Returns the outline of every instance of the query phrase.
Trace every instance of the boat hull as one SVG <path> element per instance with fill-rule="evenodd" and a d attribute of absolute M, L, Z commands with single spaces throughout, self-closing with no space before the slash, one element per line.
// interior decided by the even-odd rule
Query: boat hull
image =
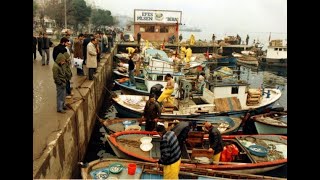
<path fill-rule="evenodd" d="M 237 58 L 231 56 L 229 57 L 224 57 L 217 59 L 217 63 L 220 64 L 235 64 L 237 62 Z"/>
<path fill-rule="evenodd" d="M 148 96 L 151 94 L 148 92 L 143 90 L 139 90 L 135 88 L 135 85 L 134 87 L 130 87 L 122 84 L 116 81 L 114 81 L 117 86 L 119 87 L 123 94 L 132 95 L 141 95 Z"/>
<path fill-rule="evenodd" d="M 250 160 L 241 161 L 237 162 L 219 162 L 219 164 L 206 164 L 196 163 L 191 161 L 187 159 L 182 159 L 182 162 L 180 166 L 181 169 L 192 168 L 194 169 L 198 168 L 205 169 L 209 169 L 221 171 L 225 171 L 237 173 L 242 173 L 255 174 L 262 173 L 273 170 L 279 168 L 283 166 L 287 163 L 287 137 L 278 135 L 223 135 L 222 137 L 225 142 L 231 142 L 235 144 L 238 148 L 242 155 L 248 156 Z M 141 153 L 139 149 L 134 150 L 132 145 L 129 150 L 127 146 L 122 144 L 125 142 L 120 142 L 121 139 L 132 141 L 137 135 L 141 135 L 137 138 L 143 137 L 143 135 L 148 136 L 156 135 L 157 133 L 153 131 L 121 131 L 108 136 L 109 142 L 115 145 L 119 151 L 122 151 L 128 155 L 144 161 L 151 162 L 157 162 L 157 158 L 154 158 L 153 153 Z M 278 146 L 275 150 L 278 151 L 282 151 L 279 153 L 283 153 L 283 156 L 273 160 L 269 161 L 269 158 L 265 159 L 255 156 L 246 148 L 242 141 L 249 143 L 245 140 L 250 138 L 260 142 L 262 139 L 264 143 L 267 141 L 272 144 Z M 152 149 L 152 152 L 159 151 L 159 149 Z M 272 154 L 270 154 L 271 158 L 276 157 Z"/>
<path fill-rule="evenodd" d="M 257 131 L 259 135 L 260 134 L 282 134 L 286 135 L 287 133 L 287 127 L 280 127 L 269 125 L 255 121 L 254 123 Z"/>
<path fill-rule="evenodd" d="M 287 59 L 275 59 L 263 57 L 260 59 L 260 63 L 262 64 L 265 64 L 273 66 L 277 66 L 286 67 L 287 65 Z"/>

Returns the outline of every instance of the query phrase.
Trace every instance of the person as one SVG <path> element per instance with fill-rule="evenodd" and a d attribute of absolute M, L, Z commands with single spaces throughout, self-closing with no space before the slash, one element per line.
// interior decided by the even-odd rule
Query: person
<path fill-rule="evenodd" d="M 59 53 L 57 56 L 56 61 L 54 61 L 54 64 L 52 69 L 54 82 L 56 86 L 57 96 L 57 112 L 61 113 L 65 113 L 67 112 L 63 111 L 67 109 L 65 105 L 66 89 L 66 81 L 67 79 L 66 74 L 62 66 L 65 64 L 66 58 L 62 53 Z"/>
<path fill-rule="evenodd" d="M 180 122 L 171 129 L 171 131 L 173 131 L 177 137 L 180 145 L 180 147 L 184 144 L 188 136 L 189 131 L 190 131 L 192 126 L 192 122 L 190 121 L 191 122 L 186 121 L 182 121 Z"/>
<path fill-rule="evenodd" d="M 44 33 L 42 39 L 41 45 L 42 53 L 42 66 L 49 65 L 49 59 L 50 49 L 49 49 L 53 44 L 48 36 L 47 33 Z M 46 63 L 45 60 L 45 55 L 46 57 Z"/>
<path fill-rule="evenodd" d="M 204 92 L 203 91 L 203 87 L 205 83 L 205 73 L 203 72 L 201 72 L 198 78 L 197 87 L 197 91 L 200 93 Z"/>
<path fill-rule="evenodd" d="M 71 62 L 71 56 L 69 52 L 66 52 L 63 54 L 66 58 L 65 62 L 62 66 L 65 72 L 66 78 L 66 97 L 67 99 L 71 99 L 73 95 L 73 93 L 71 91 L 71 83 L 70 83 L 72 76 L 72 72 L 70 68 Z M 67 45 L 68 44 L 66 48 L 69 48 L 67 47 L 71 45 L 68 41 Z"/>
<path fill-rule="evenodd" d="M 174 89 L 174 85 L 175 83 L 172 76 L 168 73 L 167 75 L 166 73 L 165 80 L 167 80 L 167 83 L 165 89 L 161 94 L 159 98 L 156 100 L 160 103 L 166 98 L 168 98 L 168 102 L 171 104 L 173 104 L 173 99 L 172 101 L 171 94 L 173 93 Z"/>
<path fill-rule="evenodd" d="M 136 50 L 136 48 L 131 47 L 127 47 L 126 50 L 127 50 L 129 55 L 133 54 Z"/>
<path fill-rule="evenodd" d="M 37 43 L 37 39 L 33 34 L 33 52 L 34 60 L 36 60 L 36 53 L 37 47 L 36 49 Z"/>
<path fill-rule="evenodd" d="M 158 164 L 163 164 L 163 179 L 179 179 L 179 175 L 181 160 L 181 155 L 182 155 L 181 151 L 177 137 L 173 131 L 166 131 L 165 127 L 161 124 L 157 124 L 156 130 L 159 134 L 161 138 L 160 145 L 160 151 L 161 155 L 159 161 L 158 159 Z"/>
<path fill-rule="evenodd" d="M 215 34 L 213 34 L 212 37 L 212 42 L 214 43 L 216 36 L 215 38 Z"/>
<path fill-rule="evenodd" d="M 183 38 L 181 33 L 179 36 L 179 42 L 181 42 Z"/>
<path fill-rule="evenodd" d="M 41 32 L 40 31 L 38 38 L 37 37 L 38 45 L 38 51 L 41 57 L 42 55 L 42 38 L 43 36 Z"/>
<path fill-rule="evenodd" d="M 205 128 L 209 133 L 209 147 L 208 151 L 211 152 L 213 152 L 213 161 L 214 163 L 218 163 L 220 160 L 220 156 L 223 149 L 223 144 L 222 137 L 220 131 L 209 122 L 205 122 L 204 126 Z"/>
<path fill-rule="evenodd" d="M 246 45 L 248 45 L 249 39 L 249 35 L 247 35 L 246 40 Z"/>
<path fill-rule="evenodd" d="M 145 119 L 146 123 L 145 130 L 148 131 L 152 131 L 155 129 L 156 123 L 157 118 L 159 118 L 161 114 L 161 109 L 159 103 L 156 101 L 155 96 L 154 94 L 150 94 L 149 99 L 146 103 L 142 117 L 142 119 Z"/>
<path fill-rule="evenodd" d="M 87 48 L 87 65 L 86 65 L 89 70 L 89 80 L 93 80 L 93 74 L 95 73 L 97 66 L 97 53 L 96 44 L 98 43 L 96 38 L 94 37 L 92 37 L 90 43 L 88 43 Z"/>
<path fill-rule="evenodd" d="M 129 65 L 128 69 L 128 73 L 130 81 L 130 85 L 128 86 L 135 86 L 136 84 L 134 76 L 135 66 L 135 65 L 132 59 L 132 55 L 130 55 L 129 58 L 128 65 Z"/>
<path fill-rule="evenodd" d="M 141 37 L 141 33 L 139 31 L 137 34 L 137 39 L 139 47 L 140 45 Z"/>
<path fill-rule="evenodd" d="M 142 57 L 143 59 L 143 57 L 140 56 L 139 50 L 136 52 L 134 52 L 132 59 L 135 64 L 135 68 L 133 69 L 135 69 L 134 74 L 135 76 L 139 76 L 141 72 L 140 71 L 141 61 L 143 61 Z"/>
<path fill-rule="evenodd" d="M 83 52 L 83 39 L 85 38 L 84 34 L 80 33 L 78 36 L 78 38 L 74 40 L 74 58 L 83 59 L 84 59 Z M 84 75 L 83 69 L 77 68 L 77 75 L 82 76 Z"/>
<path fill-rule="evenodd" d="M 191 48 L 187 46 L 186 51 L 186 62 L 187 64 L 190 63 L 192 55 L 192 49 Z"/>
<path fill-rule="evenodd" d="M 56 46 L 53 49 L 52 56 L 54 61 L 56 61 L 56 59 L 59 53 L 63 53 L 62 54 L 66 52 L 67 52 L 67 45 L 66 43 L 70 41 L 65 37 L 63 37 L 60 39 L 60 43 Z"/>

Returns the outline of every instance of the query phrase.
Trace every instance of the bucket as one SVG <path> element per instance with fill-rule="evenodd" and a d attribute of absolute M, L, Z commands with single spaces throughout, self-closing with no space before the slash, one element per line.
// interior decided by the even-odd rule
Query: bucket
<path fill-rule="evenodd" d="M 134 175 L 136 171 L 136 164 L 132 163 L 129 163 L 128 166 L 128 174 L 130 175 Z"/>

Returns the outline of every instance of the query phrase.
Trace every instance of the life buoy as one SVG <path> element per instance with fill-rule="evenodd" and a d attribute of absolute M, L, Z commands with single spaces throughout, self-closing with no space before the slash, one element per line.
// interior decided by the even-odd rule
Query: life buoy
<path fill-rule="evenodd" d="M 280 59 L 280 63 L 285 63 L 285 60 L 284 59 Z"/>

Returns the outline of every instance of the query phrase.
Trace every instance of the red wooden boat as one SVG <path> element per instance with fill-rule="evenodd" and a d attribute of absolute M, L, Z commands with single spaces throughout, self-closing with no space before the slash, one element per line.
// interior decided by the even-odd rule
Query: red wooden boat
<path fill-rule="evenodd" d="M 193 141 L 193 147 L 190 151 L 182 147 L 182 161 L 181 168 L 201 168 L 235 172 L 253 174 L 261 173 L 281 167 L 287 163 L 287 137 L 279 135 L 223 135 L 224 145 L 229 145 L 234 144 L 239 151 L 238 153 L 231 162 L 212 162 L 211 157 L 208 162 L 199 159 L 203 158 L 195 155 L 199 148 L 203 150 L 206 149 L 207 139 L 202 136 L 200 140 L 200 147 L 196 146 Z M 114 147 L 113 150 L 117 150 L 131 158 L 151 162 L 157 162 L 160 156 L 160 143 L 158 133 L 154 131 L 153 132 L 145 131 L 122 131 L 107 136 L 109 144 Z M 152 137 L 152 142 L 153 146 L 151 150 L 146 152 L 140 149 L 140 138 L 147 136 Z M 253 146 L 265 147 L 268 151 L 262 156 L 253 152 Z M 194 140 L 194 138 L 188 138 L 186 145 L 189 141 Z M 255 150 L 259 152 L 259 148 Z"/>

